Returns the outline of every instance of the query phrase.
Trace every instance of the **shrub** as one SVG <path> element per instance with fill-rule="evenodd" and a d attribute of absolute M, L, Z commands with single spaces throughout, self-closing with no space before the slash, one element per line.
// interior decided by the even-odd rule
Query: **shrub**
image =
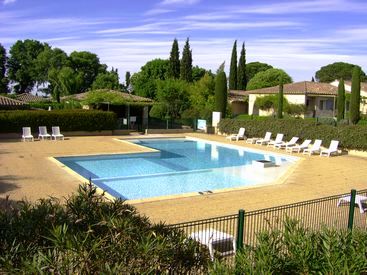
<path fill-rule="evenodd" d="M 38 129 L 38 126 L 45 126 L 49 127 L 54 126 L 60 126 L 61 130 L 66 131 L 85 131 L 108 130 L 116 128 L 116 115 L 112 112 L 81 110 L 60 110 L 46 111 L 42 110 L 38 111 L 33 111 L 18 110 L 16 111 L 0 111 L 0 126 L 1 124 L 0 132 L 4 133 L 13 132 L 21 132 L 23 126 L 29 126 L 34 130 Z"/>
<path fill-rule="evenodd" d="M 199 244 L 188 238 L 180 231 L 169 228 L 162 224 L 153 224 L 149 222 L 148 218 L 138 215 L 136 209 L 120 200 L 107 202 L 102 195 L 98 195 L 95 188 L 91 185 L 79 186 L 78 193 L 67 199 L 64 206 L 54 199 L 44 199 L 35 204 L 20 202 L 14 207 L 0 209 L 0 273 L 21 274 L 51 273 L 56 274 L 177 274 L 195 274 L 198 269 L 205 270 L 209 260 L 209 255 Z"/>

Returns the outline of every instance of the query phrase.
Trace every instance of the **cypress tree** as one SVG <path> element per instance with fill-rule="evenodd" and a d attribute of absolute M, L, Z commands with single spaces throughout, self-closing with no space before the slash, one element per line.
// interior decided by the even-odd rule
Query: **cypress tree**
<path fill-rule="evenodd" d="M 246 56 L 245 45 L 243 42 L 238 64 L 237 75 L 237 89 L 240 90 L 246 90 L 247 81 L 246 70 Z"/>
<path fill-rule="evenodd" d="M 180 67 L 180 78 L 188 82 L 192 82 L 192 53 L 190 49 L 189 40 L 189 38 L 187 38 L 183 51 Z"/>
<path fill-rule="evenodd" d="M 125 75 L 125 81 L 127 90 L 128 89 L 130 85 L 130 79 L 131 75 L 129 71 L 127 71 Z M 116 72 L 117 74 L 117 70 L 116 68 Z"/>
<path fill-rule="evenodd" d="M 352 124 L 356 124 L 358 121 L 360 117 L 360 74 L 361 74 L 359 66 L 355 66 L 353 70 L 352 77 L 352 84 L 350 102 L 350 120 Z"/>
<path fill-rule="evenodd" d="M 342 79 L 340 79 L 338 87 L 337 107 L 337 120 L 339 121 L 343 119 L 344 118 L 345 106 L 345 91 L 344 80 Z"/>
<path fill-rule="evenodd" d="M 8 80 L 5 73 L 6 73 L 6 66 L 7 60 L 6 53 L 6 49 L 0 43 L 0 93 L 7 93 L 8 91 Z"/>
<path fill-rule="evenodd" d="M 168 78 L 172 78 L 177 79 L 180 77 L 180 67 L 179 52 L 179 48 L 177 39 L 174 39 L 172 46 L 171 52 L 170 53 L 169 64 L 167 74 Z"/>
<path fill-rule="evenodd" d="M 232 51 L 231 61 L 230 65 L 229 80 L 229 89 L 232 90 L 236 90 L 237 88 L 237 40 L 235 40 Z"/>
<path fill-rule="evenodd" d="M 283 80 L 281 76 L 280 78 L 279 85 L 278 102 L 277 118 L 280 119 L 284 118 L 283 117 L 283 86 Z"/>
<path fill-rule="evenodd" d="M 224 71 L 220 71 L 216 77 L 215 90 L 215 110 L 222 113 L 221 114 L 222 118 L 224 118 L 226 114 L 227 100 L 227 80 L 226 75 Z"/>

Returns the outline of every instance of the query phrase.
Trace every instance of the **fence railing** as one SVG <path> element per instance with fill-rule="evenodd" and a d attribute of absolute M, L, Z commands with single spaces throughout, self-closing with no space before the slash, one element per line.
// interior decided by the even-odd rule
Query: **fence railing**
<path fill-rule="evenodd" d="M 207 246 L 212 257 L 216 255 L 234 255 L 235 250 L 241 248 L 243 245 L 256 246 L 257 242 L 257 236 L 260 232 L 273 229 L 283 230 L 284 226 L 284 222 L 286 218 L 290 218 L 298 220 L 302 223 L 304 227 L 313 230 L 318 230 L 324 227 L 339 229 L 347 229 L 358 228 L 367 229 L 366 216 L 363 210 L 363 198 L 367 196 L 367 189 L 356 192 L 354 189 L 349 193 L 342 194 L 285 205 L 247 212 L 240 210 L 238 214 L 170 225 L 170 227 L 180 229 L 188 236 Z M 231 257 L 225 257 L 225 259 L 231 261 Z"/>

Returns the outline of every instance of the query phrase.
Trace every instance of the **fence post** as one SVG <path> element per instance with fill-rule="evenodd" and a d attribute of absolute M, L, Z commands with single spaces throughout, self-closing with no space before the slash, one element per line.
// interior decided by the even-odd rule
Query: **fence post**
<path fill-rule="evenodd" d="M 243 244 L 244 228 L 244 217 L 245 211 L 242 209 L 239 210 L 237 225 L 237 234 L 236 247 L 236 251 L 237 251 L 243 248 Z"/>
<path fill-rule="evenodd" d="M 350 199 L 349 212 L 348 225 L 348 229 L 352 230 L 353 227 L 354 213 L 355 204 L 356 190 L 354 189 L 351 190 Z"/>

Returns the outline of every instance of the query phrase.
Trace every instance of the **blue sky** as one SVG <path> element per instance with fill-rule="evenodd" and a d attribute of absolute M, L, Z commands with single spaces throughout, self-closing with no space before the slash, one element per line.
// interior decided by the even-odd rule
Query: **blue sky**
<path fill-rule="evenodd" d="M 74 50 L 95 52 L 100 58 L 101 62 L 118 69 L 123 82 L 126 71 L 137 72 L 146 62 L 155 58 L 168 58 L 173 39 L 178 38 L 181 53 L 185 39 L 189 36 L 193 57 L 193 64 L 215 71 L 222 62 L 226 60 L 226 71 L 228 71 L 233 41 L 238 39 L 238 44 L 246 43 L 247 62 L 257 61 L 264 62 L 285 70 L 296 81 L 309 80 L 320 67 L 338 61 L 348 62 L 360 65 L 367 72 L 367 59 L 366 55 L 367 43 L 367 0 L 285 0 L 281 1 L 269 0 L 228 0 L 224 1 L 196 0 L 144 0 L 126 1 L 68 0 L 56 1 L 34 0 L 0 0 L 0 42 L 8 49 L 17 40 L 34 39 L 49 43 L 52 47 L 58 47 L 69 53 Z"/>

